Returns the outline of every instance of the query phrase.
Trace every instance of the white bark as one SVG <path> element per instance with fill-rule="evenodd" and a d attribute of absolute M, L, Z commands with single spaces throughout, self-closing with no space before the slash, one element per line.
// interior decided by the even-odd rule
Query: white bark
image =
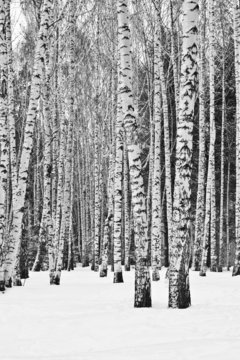
<path fill-rule="evenodd" d="M 193 256 L 193 270 L 199 271 L 201 262 L 202 250 L 202 241 L 204 234 L 205 196 L 205 181 L 206 171 L 205 148 L 206 144 L 205 105 L 204 97 L 205 95 L 204 67 L 205 59 L 205 41 L 204 37 L 205 23 L 205 5 L 204 7 L 205 0 L 199 0 L 200 12 L 200 32 L 199 41 L 200 45 L 199 64 L 199 146 L 198 179 L 197 202 L 196 208 L 195 231 L 194 253 Z"/>
<path fill-rule="evenodd" d="M 21 234 L 21 227 L 24 208 L 24 204 L 28 174 L 28 169 L 30 158 L 33 142 L 33 135 L 35 120 L 36 119 L 38 102 L 40 94 L 40 88 L 43 72 L 43 67 L 45 48 L 45 44 L 48 32 L 49 19 L 52 6 L 52 0 L 45 0 L 43 6 L 41 16 L 41 23 L 39 31 L 35 53 L 30 98 L 28 110 L 24 135 L 24 139 L 19 169 L 18 182 L 17 190 L 13 194 L 13 201 L 12 205 L 13 211 L 13 220 L 10 235 L 10 246 L 5 265 L 5 280 L 7 285 L 11 287 L 11 279 L 15 260 L 19 249 Z"/>
<path fill-rule="evenodd" d="M 130 180 L 132 195 L 132 201 L 134 224 L 134 233 L 136 248 L 135 292 L 135 307 L 151 307 L 151 285 L 148 264 L 148 235 L 146 207 L 146 198 L 143 181 L 141 159 L 141 151 L 138 138 L 136 117 L 133 103 L 132 80 L 131 45 L 131 41 L 129 23 L 128 4 L 127 0 L 118 0 L 117 4 L 118 24 L 119 59 L 120 63 L 121 75 L 118 80 L 118 91 L 122 98 L 121 109 L 124 116 L 124 127 L 126 135 L 126 140 L 130 172 Z"/>
<path fill-rule="evenodd" d="M 236 93 L 236 192 L 235 215 L 235 238 L 236 244 L 235 259 L 233 271 L 233 275 L 240 275 L 240 7 L 239 1 L 235 0 L 234 19 L 234 38 L 235 60 L 235 71 Z"/>
<path fill-rule="evenodd" d="M 159 63 L 161 54 L 160 52 L 159 31 L 158 25 L 155 35 L 154 50 L 154 109 L 153 115 L 155 130 L 154 154 L 153 169 L 152 192 L 152 217 L 151 240 L 152 273 L 152 280 L 156 281 L 160 279 L 159 269 L 161 265 L 161 245 L 162 241 L 161 230 L 162 217 L 161 190 L 161 121 L 162 123 L 161 114 L 161 91 L 160 68 Z M 156 21 L 159 21 L 158 17 Z"/>
<path fill-rule="evenodd" d="M 5 252 L 6 251 L 4 238 L 5 234 L 6 226 L 6 215 L 7 185 L 9 161 L 9 151 L 8 130 L 7 125 L 8 103 L 8 59 L 7 55 L 6 32 L 6 18 L 5 1 L 1 0 L 0 3 L 0 90 L 1 88 L 0 95 L 0 289 L 4 290 L 4 267 L 3 267 L 6 255 Z"/>
<path fill-rule="evenodd" d="M 198 0 L 184 0 L 182 11 L 182 54 L 179 109 L 179 120 L 177 124 L 177 133 L 176 154 L 174 200 L 173 209 L 173 227 L 172 238 L 170 244 L 169 296 L 169 307 L 176 308 L 187 308 L 191 305 L 189 282 L 189 263 L 190 241 L 191 215 L 191 187 L 190 183 L 192 170 L 193 125 L 195 103 L 197 95 L 198 69 L 198 61 L 197 57 L 198 51 L 197 41 L 198 23 Z"/>

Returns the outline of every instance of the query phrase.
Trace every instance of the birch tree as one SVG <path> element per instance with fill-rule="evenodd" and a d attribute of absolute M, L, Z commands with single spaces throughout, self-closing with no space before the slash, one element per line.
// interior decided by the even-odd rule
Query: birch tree
<path fill-rule="evenodd" d="M 200 271 L 202 248 L 202 240 L 204 233 L 204 221 L 205 199 L 205 187 L 206 165 L 206 146 L 205 111 L 205 89 L 204 91 L 205 85 L 204 76 L 205 63 L 204 59 L 205 55 L 205 40 L 204 35 L 205 29 L 205 0 L 199 0 L 200 13 L 199 46 L 200 46 L 199 55 L 199 149 L 198 172 L 198 179 L 197 202 L 196 208 L 195 229 L 195 240 L 194 244 L 193 265 L 193 270 Z"/>
<path fill-rule="evenodd" d="M 114 240 L 114 283 L 124 282 L 123 281 L 121 262 L 121 244 L 122 212 L 123 198 L 122 194 L 123 186 L 123 146 L 124 142 L 123 125 L 123 117 L 124 115 L 122 107 L 123 105 L 123 96 L 120 90 L 120 84 L 123 80 L 123 73 L 121 61 L 121 57 L 120 53 L 122 44 L 118 38 L 118 51 L 119 55 L 118 64 L 118 85 L 117 108 L 117 116 L 115 130 L 116 134 L 115 143 L 116 150 L 115 151 L 115 162 L 114 185 L 114 226 L 113 224 L 114 234 L 113 236 Z M 119 6 L 119 3 L 116 4 Z"/>
<path fill-rule="evenodd" d="M 186 308 L 190 306 L 191 302 L 190 294 L 189 277 L 190 228 L 191 224 L 191 187 L 190 183 L 192 170 L 193 125 L 194 117 L 194 110 L 197 94 L 198 72 L 198 46 L 197 42 L 198 28 L 198 0 L 184 0 L 182 8 L 182 44 L 181 67 L 179 114 L 179 120 L 177 126 L 176 161 L 175 170 L 174 204 L 173 205 L 173 233 L 170 242 L 170 259 L 169 282 L 169 307 L 174 308 Z"/>
<path fill-rule="evenodd" d="M 59 195 L 62 192 L 61 183 L 61 179 L 58 190 L 58 195 L 62 197 L 58 199 L 58 206 L 62 213 L 61 222 L 60 233 L 58 233 L 55 227 L 55 234 L 56 238 L 55 243 L 56 249 L 54 263 L 54 271 L 50 268 L 50 283 L 58 285 L 60 284 L 61 272 L 63 264 L 63 256 L 64 244 L 69 234 L 71 203 L 71 188 L 73 185 L 71 181 L 72 158 L 73 144 L 73 132 L 74 110 L 74 40 L 75 18 L 75 1 L 71 0 L 69 4 L 70 49 L 69 50 L 69 83 L 70 87 L 68 90 L 68 98 L 66 115 L 68 119 L 67 136 L 66 152 L 63 160 L 63 164 L 60 164 L 61 167 L 64 166 L 64 180 L 63 195 Z M 62 139 L 62 147 L 64 147 L 64 139 Z M 58 218 L 60 215 L 58 212 Z"/>
<path fill-rule="evenodd" d="M 235 216 L 235 234 L 236 244 L 235 259 L 233 271 L 233 276 L 240 275 L 240 97 L 239 93 L 240 89 L 240 5 L 239 0 L 235 0 L 234 7 L 234 39 L 235 61 L 235 72 L 236 94 L 236 193 Z"/>
<path fill-rule="evenodd" d="M 7 184 L 9 152 L 8 129 L 7 125 L 8 103 L 8 59 L 7 55 L 6 32 L 6 14 L 5 1 L 1 0 L 0 3 L 0 89 L 1 87 L 0 96 L 0 288 L 2 291 L 5 289 L 4 274 L 4 266 L 6 246 L 4 239 L 6 227 L 6 211 L 7 189 Z"/>
<path fill-rule="evenodd" d="M 161 114 L 161 87 L 159 59 L 161 55 L 160 49 L 159 28 L 159 18 L 157 17 L 156 29 L 154 45 L 154 112 L 153 114 L 155 130 L 154 155 L 153 173 L 152 188 L 152 225 L 151 244 L 152 266 L 152 280 L 157 281 L 160 279 L 159 268 L 161 264 L 160 262 L 161 252 L 161 220 L 162 222 L 161 213 L 161 165 L 161 121 L 162 123 Z"/>
<path fill-rule="evenodd" d="M 216 135 L 215 112 L 215 71 L 214 62 L 215 64 L 214 47 L 215 35 L 214 30 L 215 0 L 209 0 L 209 45 L 210 49 L 209 60 L 209 70 L 210 92 L 210 136 L 209 159 L 209 167 L 211 187 L 211 209 L 210 228 L 211 248 L 211 252 L 210 256 L 211 260 L 211 271 L 216 271 L 217 263 L 217 256 L 216 249 L 217 245 L 216 240 L 216 197 L 215 162 L 215 147 Z"/>
<path fill-rule="evenodd" d="M 30 98 L 26 122 L 24 139 L 18 175 L 18 184 L 16 190 L 13 194 L 13 200 L 12 204 L 13 212 L 13 217 L 9 239 L 10 245 L 5 264 L 5 282 L 6 286 L 11 286 L 12 280 L 12 276 L 15 260 L 19 249 L 21 234 L 21 227 L 23 215 L 24 205 L 28 175 L 28 169 L 30 158 L 33 142 L 33 134 L 35 121 L 37 114 L 38 101 L 40 96 L 40 88 L 43 72 L 45 48 L 46 39 L 47 39 L 50 18 L 50 14 L 52 7 L 52 0 L 44 0 L 41 16 L 41 22 L 36 46 L 34 62 L 34 66 L 32 78 Z"/>
<path fill-rule="evenodd" d="M 142 172 L 141 157 L 141 150 L 139 145 L 139 141 L 137 129 L 137 121 L 134 109 L 132 87 L 131 41 L 129 23 L 128 0 L 117 0 L 118 29 L 119 59 L 120 64 L 121 74 L 118 79 L 118 93 L 122 97 L 121 108 L 124 118 L 123 120 L 126 137 L 126 141 L 130 173 L 130 180 L 132 196 L 132 200 L 134 227 L 134 235 L 136 247 L 135 291 L 135 296 L 134 307 L 151 307 L 151 286 L 149 269 L 148 264 L 148 242 L 147 225 L 146 202 Z"/>
<path fill-rule="evenodd" d="M 224 199 L 225 177 L 224 165 L 225 163 L 225 127 L 226 105 L 226 81 L 225 76 L 226 78 L 225 71 L 225 33 L 223 19 L 222 11 L 223 11 L 221 3 L 221 15 L 222 45 L 223 45 L 222 52 L 223 53 L 222 60 L 222 112 L 221 135 L 221 172 L 220 205 L 220 215 L 219 238 L 219 252 L 218 267 L 218 271 L 222 271 L 224 263 L 223 253 L 224 249 L 224 232 L 223 234 L 224 226 Z"/>

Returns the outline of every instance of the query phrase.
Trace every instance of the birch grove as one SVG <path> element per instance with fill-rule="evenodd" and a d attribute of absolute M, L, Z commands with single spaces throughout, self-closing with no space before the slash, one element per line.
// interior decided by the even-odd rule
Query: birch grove
<path fill-rule="evenodd" d="M 121 287 L 129 270 L 134 272 L 134 307 L 152 307 L 151 281 L 160 281 L 160 271 L 165 271 L 169 287 L 168 307 L 185 309 L 191 305 L 189 275 L 191 270 L 198 271 L 200 276 L 206 276 L 209 270 L 223 272 L 231 269 L 233 275 L 240 275 L 239 136 L 240 107 L 239 100 L 240 68 L 240 1 L 184 0 L 179 2 L 163 0 L 138 2 L 125 0 L 89 1 L 42 1 L 22 0 L 19 9 L 20 19 L 24 19 L 23 37 L 16 40 L 13 18 L 13 1 L 0 0 L 0 288 L 2 292 L 14 285 L 21 285 L 29 275 L 29 271 L 48 271 L 50 285 L 61 285 L 63 270 L 73 271 L 76 266 L 90 267 L 98 278 L 112 277 L 113 286 Z"/>

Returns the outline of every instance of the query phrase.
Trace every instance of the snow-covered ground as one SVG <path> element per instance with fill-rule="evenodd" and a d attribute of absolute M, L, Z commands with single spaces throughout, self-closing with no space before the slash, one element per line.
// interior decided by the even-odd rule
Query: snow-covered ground
<path fill-rule="evenodd" d="M 133 309 L 134 285 L 134 272 L 124 273 L 124 284 L 112 284 L 113 275 L 110 271 L 108 278 L 101 278 L 88 268 L 83 269 L 79 267 L 73 272 L 63 272 L 61 286 L 48 286 L 48 273 L 31 273 L 24 287 L 10 289 L 4 294 L 0 294 L 0 360 L 24 359 L 87 360 L 226 360 L 240 360 L 240 277 L 232 277 L 230 272 L 218 273 L 208 273 L 206 278 L 199 277 L 197 273 L 191 272 L 190 276 L 192 300 L 192 307 L 184 310 L 167 309 L 168 285 L 164 277 L 165 270 L 162 270 L 161 281 L 152 284 L 153 307 L 149 309 Z"/>

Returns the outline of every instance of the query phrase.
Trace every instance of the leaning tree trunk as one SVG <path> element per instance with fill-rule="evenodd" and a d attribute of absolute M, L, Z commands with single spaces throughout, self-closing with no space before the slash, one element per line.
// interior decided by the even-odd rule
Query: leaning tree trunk
<path fill-rule="evenodd" d="M 11 172 L 11 180 L 12 188 L 16 189 L 17 183 L 17 162 L 16 157 L 17 159 L 16 152 L 16 132 L 14 112 L 14 87 L 13 89 L 14 83 L 13 64 L 12 41 L 11 25 L 10 6 L 10 0 L 6 0 L 6 15 L 7 19 L 6 24 L 6 37 L 7 45 L 8 67 L 8 123 L 10 143 L 10 150 Z"/>
<path fill-rule="evenodd" d="M 126 135 L 126 141 L 130 172 L 130 180 L 132 196 L 132 201 L 134 225 L 134 233 L 136 248 L 135 290 L 135 298 L 134 307 L 151 307 L 151 287 L 150 274 L 148 264 L 148 233 L 146 207 L 146 195 L 145 195 L 143 178 L 141 160 L 141 150 L 139 144 L 137 129 L 137 124 L 133 101 L 132 82 L 132 69 L 130 28 L 129 27 L 128 0 L 117 0 L 118 30 L 119 60 L 120 64 L 121 76 L 118 80 L 118 92 L 122 99 L 121 106 L 121 110 L 124 116 L 124 127 Z"/>
<path fill-rule="evenodd" d="M 193 126 L 195 101 L 197 96 L 198 74 L 198 61 L 197 57 L 198 53 L 197 41 L 198 25 L 198 0 L 184 0 L 182 12 L 182 56 L 179 111 L 179 120 L 177 126 L 176 161 L 173 215 L 173 226 L 172 239 L 170 239 L 170 259 L 169 282 L 169 307 L 174 308 L 185 308 L 189 307 L 191 303 L 189 281 L 190 235 L 191 219 L 191 188 L 190 184 L 192 168 Z"/>
<path fill-rule="evenodd" d="M 31 153 L 33 142 L 33 138 L 34 126 L 37 113 L 38 103 L 40 95 L 40 88 L 43 72 L 45 48 L 45 44 L 48 32 L 51 8 L 52 8 L 52 0 L 45 0 L 43 6 L 41 16 L 41 21 L 35 53 L 34 64 L 29 104 L 25 128 L 24 137 L 18 176 L 18 184 L 16 189 L 13 193 L 12 207 L 13 211 L 13 218 L 9 238 L 10 245 L 5 264 L 5 281 L 7 286 L 11 286 L 12 279 L 12 275 L 17 254 L 19 250 L 22 228 L 21 229 L 23 215 L 25 198 L 28 175 L 28 169 Z"/>

